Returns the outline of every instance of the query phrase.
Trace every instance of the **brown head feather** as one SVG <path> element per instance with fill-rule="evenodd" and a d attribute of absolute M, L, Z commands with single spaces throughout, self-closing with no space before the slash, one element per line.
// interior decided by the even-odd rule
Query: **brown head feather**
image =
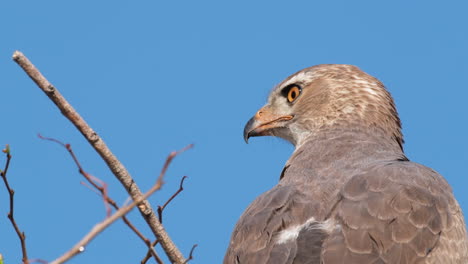
<path fill-rule="evenodd" d="M 349 65 L 330 64 L 326 65 L 319 65 L 304 69 L 292 75 L 275 87 L 270 96 L 268 106 L 276 112 L 292 114 L 294 118 L 288 125 L 289 130 L 283 126 L 270 134 L 284 138 L 296 145 L 303 143 L 306 138 L 318 131 L 332 127 L 353 128 L 369 128 L 381 130 L 383 134 L 388 136 L 402 147 L 403 141 L 401 130 L 401 124 L 392 97 L 379 80 L 365 73 L 355 66 Z M 281 92 L 285 88 L 292 84 L 296 84 L 302 88 L 301 95 L 292 104 L 288 104 Z"/>

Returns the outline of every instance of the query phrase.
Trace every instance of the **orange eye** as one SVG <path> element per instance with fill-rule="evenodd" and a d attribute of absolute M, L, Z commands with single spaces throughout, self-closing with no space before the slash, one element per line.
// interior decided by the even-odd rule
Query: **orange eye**
<path fill-rule="evenodd" d="M 298 86 L 294 86 L 290 88 L 287 94 L 287 98 L 288 102 L 292 103 L 299 95 L 301 91 L 300 90 Z"/>

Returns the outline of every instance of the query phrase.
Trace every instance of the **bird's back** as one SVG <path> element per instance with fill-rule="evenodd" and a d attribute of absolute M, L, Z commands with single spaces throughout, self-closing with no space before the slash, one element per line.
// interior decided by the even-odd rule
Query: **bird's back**
<path fill-rule="evenodd" d="M 433 170 L 407 160 L 402 152 L 379 142 L 375 132 L 371 134 L 338 131 L 335 136 L 330 131 L 323 137 L 310 142 L 297 149 L 286 165 L 280 182 L 274 188 L 257 198 L 246 210 L 236 225 L 224 263 L 293 263 L 297 264 L 310 263 L 336 264 L 343 263 L 468 263 L 466 232 L 462 214 L 447 182 Z"/>

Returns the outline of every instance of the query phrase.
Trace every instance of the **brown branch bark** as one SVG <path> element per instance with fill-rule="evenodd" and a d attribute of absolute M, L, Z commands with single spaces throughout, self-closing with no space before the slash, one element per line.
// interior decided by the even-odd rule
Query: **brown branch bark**
<path fill-rule="evenodd" d="M 11 156 L 9 145 L 7 145 L 3 151 L 6 155 L 7 160 L 4 169 L 0 171 L 0 175 L 4 182 L 6 188 L 9 194 L 9 210 L 8 217 L 16 233 L 20 240 L 22 252 L 22 264 L 28 264 L 29 262 L 27 254 L 26 241 L 26 237 L 25 233 L 20 230 L 18 226 L 14 217 L 14 196 L 15 192 L 10 186 L 7 178 L 7 174 L 12 155 Z"/>
<path fill-rule="evenodd" d="M 125 188 L 134 201 L 140 201 L 142 193 L 127 170 L 111 151 L 99 136 L 85 121 L 71 105 L 66 100 L 60 93 L 39 71 L 21 52 L 15 51 L 13 55 L 13 59 L 37 85 L 54 103 L 60 110 L 63 115 L 71 122 L 72 122 L 106 163 L 108 167 Z M 154 211 L 147 200 L 142 200 L 138 206 L 138 208 L 141 214 L 154 234 L 159 240 L 162 247 L 172 263 L 181 264 L 185 262 L 185 258 L 169 236 L 159 221 Z"/>

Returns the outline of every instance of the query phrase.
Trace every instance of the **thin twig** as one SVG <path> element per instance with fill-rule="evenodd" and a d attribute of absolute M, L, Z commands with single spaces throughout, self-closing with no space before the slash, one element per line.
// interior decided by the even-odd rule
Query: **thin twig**
<path fill-rule="evenodd" d="M 179 189 L 169 198 L 163 206 L 158 206 L 157 212 L 158 211 L 159 220 L 162 224 L 162 215 L 163 211 L 166 207 L 178 194 L 184 190 L 183 187 L 184 180 L 188 177 L 187 176 L 183 176 L 181 180 Z"/>
<path fill-rule="evenodd" d="M 22 260 L 23 264 L 27 264 L 29 263 L 27 255 L 26 240 L 25 233 L 20 230 L 18 226 L 14 217 L 14 196 L 15 192 L 10 186 L 7 178 L 7 174 L 10 162 L 12 157 L 9 145 L 6 145 L 5 149 L 1 150 L 6 154 L 6 163 L 4 169 L 0 173 L 6 188 L 9 194 L 9 210 L 8 217 L 16 232 L 20 240 L 22 253 Z"/>
<path fill-rule="evenodd" d="M 149 259 L 151 256 L 151 250 L 154 250 L 154 248 L 159 241 L 159 240 L 156 239 L 155 241 L 151 243 L 151 246 L 144 258 L 141 260 L 140 264 L 146 264 L 146 263 Z M 158 264 L 163 264 L 162 260 L 158 257 L 156 260 Z"/>
<path fill-rule="evenodd" d="M 111 205 L 116 210 L 120 209 L 115 201 L 109 197 L 108 193 L 107 184 L 103 181 L 96 177 L 86 172 L 83 168 L 77 157 L 74 152 L 70 144 L 66 144 L 54 138 L 44 137 L 39 134 L 39 138 L 57 143 L 63 147 L 68 151 L 79 171 L 79 173 L 96 189 L 90 189 L 94 191 L 97 190 L 99 195 L 104 199 L 104 203 L 106 207 L 106 215 L 108 218 L 111 214 L 111 208 L 108 206 Z M 148 246 L 149 250 L 148 250 L 150 257 L 153 256 L 156 261 L 159 257 L 156 252 L 152 249 L 150 240 L 143 235 L 128 219 L 125 215 L 121 218 L 129 228 Z"/>
<path fill-rule="evenodd" d="M 140 199 L 142 193 L 127 170 L 111 151 L 102 139 L 86 122 L 79 114 L 60 93 L 39 71 L 21 52 L 15 51 L 13 55 L 13 59 L 37 85 L 54 103 L 60 110 L 63 115 L 77 128 L 106 163 L 111 171 L 121 183 L 134 201 Z M 138 207 L 141 214 L 149 226 L 153 233 L 160 241 L 162 247 L 172 263 L 181 264 L 185 262 L 185 258 L 173 242 L 156 216 L 148 201 L 144 200 Z"/>
<path fill-rule="evenodd" d="M 50 263 L 51 264 L 58 264 L 63 263 L 67 261 L 76 255 L 84 251 L 87 244 L 92 240 L 101 232 L 118 219 L 126 214 L 136 206 L 146 199 L 155 192 L 161 188 L 164 183 L 163 179 L 166 171 L 171 162 L 175 156 L 184 151 L 192 145 L 189 146 L 181 150 L 176 152 L 172 152 L 167 158 L 165 163 L 157 180 L 150 190 L 138 198 L 134 200 L 131 204 L 122 207 L 118 210 L 112 215 L 101 222 L 97 224 L 74 246 L 68 251 L 60 257 Z"/>
<path fill-rule="evenodd" d="M 41 139 L 53 142 L 58 144 L 65 148 L 68 151 L 74 162 L 78 168 L 80 174 L 85 177 L 86 180 L 96 189 L 100 192 L 103 199 L 106 210 L 106 215 L 108 218 L 111 214 L 111 209 L 108 200 L 109 200 L 108 193 L 107 184 L 103 181 L 96 177 L 86 172 L 83 168 L 81 164 L 75 154 L 70 144 L 66 144 L 54 138 L 45 137 L 39 134 L 37 136 Z"/>
<path fill-rule="evenodd" d="M 185 260 L 184 264 L 188 263 L 189 261 L 193 259 L 193 255 L 194 249 L 199 245 L 195 244 L 192 246 L 192 248 L 189 254 L 189 257 Z"/>

